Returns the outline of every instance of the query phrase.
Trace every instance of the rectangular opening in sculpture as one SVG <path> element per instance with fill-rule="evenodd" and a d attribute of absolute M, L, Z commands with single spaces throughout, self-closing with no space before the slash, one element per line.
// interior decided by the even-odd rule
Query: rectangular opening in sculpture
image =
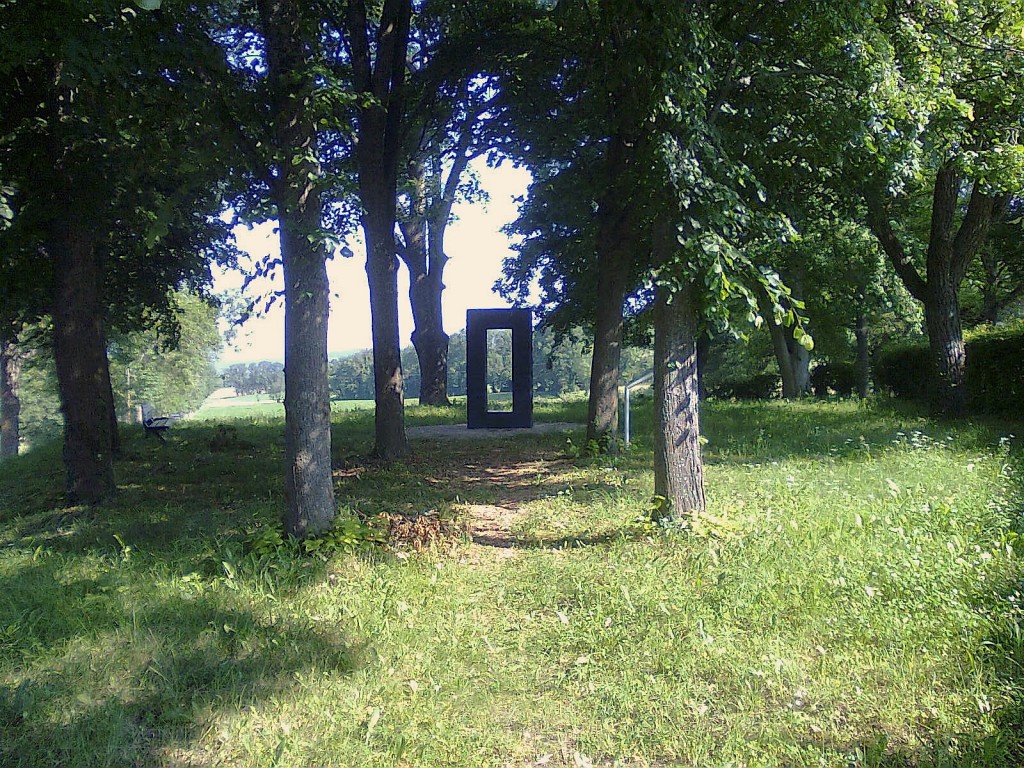
<path fill-rule="evenodd" d="M 487 353 L 486 368 L 487 412 L 508 412 L 513 410 L 512 328 L 488 328 L 486 346 Z"/>

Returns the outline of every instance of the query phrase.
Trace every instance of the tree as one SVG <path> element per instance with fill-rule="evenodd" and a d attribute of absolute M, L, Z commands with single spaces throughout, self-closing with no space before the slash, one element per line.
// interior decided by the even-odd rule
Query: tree
<path fill-rule="evenodd" d="M 966 406 L 965 363 L 959 292 L 965 277 L 1012 194 L 1024 188 L 1024 154 L 1020 142 L 1020 116 L 1024 102 L 1024 91 L 1014 74 L 1024 63 L 1019 34 L 1024 8 L 1008 0 L 964 0 L 945 2 L 929 1 L 881 6 L 840 46 L 822 52 L 823 67 L 805 73 L 816 85 L 817 106 L 808 108 L 833 142 L 847 144 L 841 158 L 822 164 L 838 197 L 855 189 L 866 211 L 865 219 L 909 292 L 922 304 L 935 368 L 935 410 L 954 416 L 962 414 Z"/>
<path fill-rule="evenodd" d="M 522 236 L 518 259 L 506 264 L 503 291 L 508 295 L 528 296 L 533 278 L 539 278 L 547 310 L 542 310 L 543 321 L 562 332 L 581 323 L 594 333 L 588 404 L 588 440 L 614 451 L 618 426 L 618 392 L 626 317 L 649 305 L 649 295 L 636 304 L 637 289 L 650 262 L 649 210 L 654 194 L 650 169 L 656 165 L 656 134 L 650 122 L 660 91 L 659 74 L 666 65 L 663 46 L 648 44 L 660 10 L 650 3 L 623 3 L 616 0 L 559 3 L 546 25 L 537 25 L 545 37 L 539 55 L 530 57 L 529 71 L 509 78 L 512 97 L 538 106 L 534 113 L 513 110 L 511 118 L 523 156 L 534 165 L 535 178 L 528 202 L 512 230 Z"/>
<path fill-rule="evenodd" d="M 20 416 L 21 404 L 19 396 L 20 377 L 22 364 L 21 355 L 17 345 L 17 339 L 20 329 L 16 323 L 0 325 L 0 460 L 18 455 L 20 440 Z"/>
<path fill-rule="evenodd" d="M 698 282 L 689 281 L 677 286 L 663 279 L 657 287 L 655 306 L 654 377 L 653 381 L 655 405 L 654 460 L 656 511 L 658 517 L 682 521 L 688 517 L 703 512 L 706 506 L 700 439 L 699 414 L 699 387 L 697 343 L 702 327 Z M 659 220 L 656 235 L 656 265 L 669 266 L 677 250 L 676 231 L 672 218 L 666 215 Z"/>
<path fill-rule="evenodd" d="M 51 282 L 45 304 L 53 319 L 53 342 L 64 417 L 68 499 L 74 503 L 99 503 L 114 493 L 113 458 L 117 433 L 106 351 L 107 327 L 143 312 L 135 298 L 157 296 L 151 305 L 160 307 L 170 289 L 193 280 L 209 282 L 207 249 L 193 250 L 196 222 L 207 234 L 219 229 L 214 218 L 221 206 L 223 159 L 210 149 L 217 147 L 215 114 L 223 60 L 203 34 L 194 34 L 202 14 L 183 16 L 142 12 L 120 3 L 91 3 L 87 8 L 70 0 L 54 0 L 30 7 L 15 3 L 0 19 L 0 73 L 9 85 L 0 96 L 0 108 L 12 127 L 0 142 L 0 176 L 4 181 L 8 222 L 0 252 L 6 266 L 33 258 Z M 22 310 L 33 304 L 27 292 L 16 299 Z M 196 142 L 181 144 L 182 133 L 193 135 Z"/>
<path fill-rule="evenodd" d="M 146 402 L 159 414 L 190 412 L 198 408 L 215 387 L 217 379 L 212 362 L 221 348 L 221 339 L 217 327 L 217 309 L 198 296 L 179 291 L 175 296 L 175 321 L 173 329 L 167 329 L 165 323 L 154 322 L 150 327 L 128 333 L 113 333 L 110 345 L 111 376 L 116 407 L 128 422 L 136 421 L 138 409 Z"/>
<path fill-rule="evenodd" d="M 370 294 L 375 384 L 375 455 L 386 461 L 398 459 L 408 453 L 409 448 L 404 425 L 404 393 L 398 323 L 397 259 L 395 238 L 398 166 L 404 140 L 405 86 L 412 7 L 411 0 L 384 0 L 379 17 L 371 20 L 364 0 L 349 0 L 345 21 L 346 39 L 354 89 L 359 98 L 357 104 L 357 135 L 355 154 L 363 228 L 367 249 L 367 271 Z"/>
<path fill-rule="evenodd" d="M 1011 200 L 1001 219 L 993 223 L 988 240 L 981 251 L 979 261 L 973 264 L 966 277 L 966 285 L 973 293 L 973 306 L 968 307 L 966 313 L 974 322 L 996 324 L 1006 312 L 1024 297 L 1024 240 L 1021 236 L 1021 222 L 1024 215 L 1024 200 L 1016 198 Z"/>
<path fill-rule="evenodd" d="M 317 133 L 313 108 L 314 66 L 319 63 L 316 23 L 305 17 L 300 3 L 295 0 L 257 0 L 266 50 L 267 76 L 272 105 L 271 128 L 275 158 L 270 185 L 279 225 L 285 301 L 285 499 L 284 525 L 287 533 L 301 539 L 327 530 L 334 520 L 335 510 L 331 460 L 330 397 L 327 372 L 327 328 L 329 296 L 324 239 L 321 233 L 323 210 L 317 180 L 321 174 L 316 156 Z"/>

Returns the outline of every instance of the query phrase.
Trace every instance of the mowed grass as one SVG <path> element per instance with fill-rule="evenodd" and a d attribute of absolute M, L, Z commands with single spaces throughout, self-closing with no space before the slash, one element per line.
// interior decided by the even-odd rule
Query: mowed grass
<path fill-rule="evenodd" d="M 420 440 L 409 463 L 384 469 L 363 459 L 373 440 L 371 412 L 336 412 L 333 437 L 340 513 L 444 510 L 468 516 L 481 504 L 517 510 L 506 548 L 458 541 L 421 552 L 353 551 L 324 558 L 252 553 L 251 543 L 277 522 L 281 508 L 282 430 L 279 419 L 178 423 L 166 447 L 131 433 L 118 466 L 118 501 L 102 509 L 61 509 L 59 447 L 41 449 L 0 466 L 0 764 L 7 766 L 888 766 L 1014 766 L 1022 763 L 1023 638 L 1021 632 L 1019 455 L 1009 425 L 939 425 L 913 413 L 851 404 L 711 404 L 704 415 L 710 512 L 683 532 L 666 532 L 645 523 L 652 491 L 649 402 L 634 413 L 635 449 L 616 458 L 576 458 L 582 434 L 467 441 Z M 541 420 L 581 421 L 585 403 L 541 403 Z M 462 420 L 459 409 L 411 408 L 410 425 Z"/>

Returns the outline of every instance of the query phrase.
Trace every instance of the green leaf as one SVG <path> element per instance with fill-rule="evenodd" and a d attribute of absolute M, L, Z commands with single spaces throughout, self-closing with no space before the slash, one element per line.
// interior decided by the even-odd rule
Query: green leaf
<path fill-rule="evenodd" d="M 135 0 L 135 3 L 142 9 L 148 11 L 153 11 L 158 10 L 161 6 L 163 0 Z"/>

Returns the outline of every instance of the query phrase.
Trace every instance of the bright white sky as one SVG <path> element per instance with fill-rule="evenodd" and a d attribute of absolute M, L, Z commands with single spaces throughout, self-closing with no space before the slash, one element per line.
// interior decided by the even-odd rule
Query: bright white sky
<path fill-rule="evenodd" d="M 480 161 L 474 166 L 491 198 L 487 204 L 459 204 L 455 209 L 457 220 L 448 226 L 446 237 L 446 251 L 451 259 L 446 266 L 444 276 L 443 310 L 445 330 L 450 334 L 465 328 L 466 309 L 509 306 L 491 288 L 500 274 L 502 261 L 510 252 L 508 239 L 500 230 L 518 215 L 514 197 L 524 195 L 530 179 L 528 171 L 504 165 L 499 169 L 490 169 Z M 365 267 L 365 252 L 361 243 L 352 242 L 353 258 L 336 257 L 328 262 L 331 296 L 328 349 L 330 355 L 368 348 L 371 344 L 369 298 Z M 284 307 L 279 301 L 266 316 L 252 318 L 241 327 L 232 345 L 226 345 L 220 357 L 220 365 L 267 360 L 283 360 L 284 338 Z M 256 259 L 280 249 L 273 221 L 249 230 L 241 226 L 236 232 L 239 247 Z M 409 344 L 413 326 L 408 297 L 408 274 L 403 265 L 399 272 L 400 339 L 403 346 Z M 217 291 L 240 288 L 244 278 L 239 271 L 215 273 L 214 286 Z M 251 297 L 265 296 L 270 286 L 269 282 L 256 280 L 251 284 L 244 295 Z"/>

